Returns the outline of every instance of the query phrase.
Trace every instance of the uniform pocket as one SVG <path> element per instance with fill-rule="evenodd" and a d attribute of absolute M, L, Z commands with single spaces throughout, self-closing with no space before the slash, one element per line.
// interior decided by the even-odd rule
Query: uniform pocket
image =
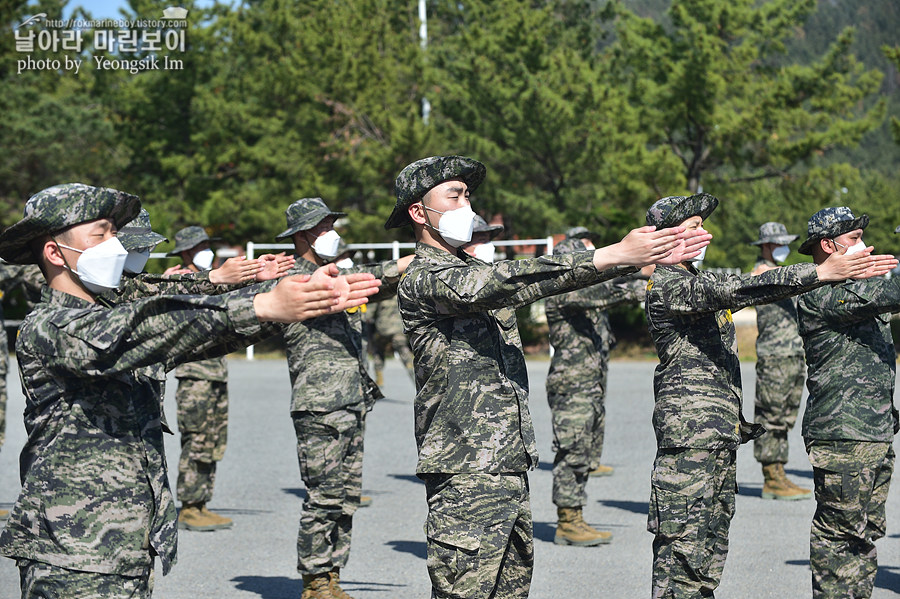
<path fill-rule="evenodd" d="M 458 580 L 463 574 L 477 570 L 479 563 L 479 555 L 483 530 L 481 526 L 450 515 L 430 511 L 426 520 L 425 533 L 428 540 L 428 567 L 433 576 L 437 573 L 440 578 L 451 582 Z"/>

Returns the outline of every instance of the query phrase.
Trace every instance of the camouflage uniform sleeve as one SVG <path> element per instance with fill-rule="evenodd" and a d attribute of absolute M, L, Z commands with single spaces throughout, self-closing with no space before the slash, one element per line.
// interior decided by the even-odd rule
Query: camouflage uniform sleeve
<path fill-rule="evenodd" d="M 822 320 L 831 325 L 845 325 L 863 321 L 882 314 L 900 311 L 900 277 L 890 279 L 870 279 L 863 281 L 850 281 L 833 287 L 830 292 L 819 294 L 818 303 L 814 308 Z"/>
<path fill-rule="evenodd" d="M 124 276 L 121 284 L 115 295 L 115 300 L 119 302 L 126 301 L 135 301 L 143 298 L 161 295 L 217 295 L 230 292 L 253 284 L 253 282 L 236 285 L 217 285 L 210 282 L 208 270 L 200 273 L 167 275 L 161 274 L 142 273 L 135 276 Z"/>
<path fill-rule="evenodd" d="M 381 301 L 392 297 L 396 295 L 398 286 L 401 276 L 397 265 L 397 261 L 389 261 L 381 263 L 368 265 L 363 265 L 355 266 L 349 269 L 342 269 L 341 274 L 357 273 L 362 272 L 371 274 L 382 281 L 377 294 L 369 298 L 369 303 Z"/>
<path fill-rule="evenodd" d="M 170 368 L 185 361 L 221 356 L 271 335 L 277 330 L 270 324 L 263 325 L 257 320 L 253 304 L 253 295 L 240 292 L 219 296 L 163 296 L 136 301 L 109 308 L 97 307 L 79 310 L 64 310 L 45 324 L 49 329 L 38 342 L 48 370 L 81 377 L 109 376 L 162 362 Z"/>
<path fill-rule="evenodd" d="M 659 290 L 666 299 L 665 309 L 671 313 L 706 313 L 729 309 L 734 311 L 752 305 L 770 303 L 786 297 L 814 289 L 826 284 L 818 280 L 815 264 L 803 263 L 771 270 L 759 275 L 744 274 L 740 275 L 717 274 L 704 271 L 693 277 L 666 277 L 663 284 L 665 288 Z M 650 287 L 654 285 L 655 279 L 651 277 Z"/>
<path fill-rule="evenodd" d="M 581 288 L 635 272 L 634 267 L 618 267 L 599 272 L 593 265 L 593 252 L 587 251 L 561 255 L 543 256 L 538 258 L 502 261 L 491 265 L 479 261 L 463 262 L 459 259 L 428 269 L 428 277 L 416 277 L 414 297 L 429 298 L 436 315 L 456 315 L 476 313 L 508 307 L 513 308 L 523 306 L 545 297 Z"/>
<path fill-rule="evenodd" d="M 605 310 L 622 304 L 639 302 L 644 300 L 646 296 L 647 279 L 642 279 L 635 277 L 621 277 L 595 285 L 549 298 L 548 304 L 552 304 L 559 309 L 573 309 L 577 310 L 592 309 L 598 309 Z"/>

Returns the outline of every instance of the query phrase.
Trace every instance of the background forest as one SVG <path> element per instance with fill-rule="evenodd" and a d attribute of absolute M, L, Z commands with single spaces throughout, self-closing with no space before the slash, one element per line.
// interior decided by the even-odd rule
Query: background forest
<path fill-rule="evenodd" d="M 602 232 L 610 242 L 643 222 L 645 210 L 656 198 L 702 190 L 720 197 L 722 205 L 708 224 L 715 237 L 705 265 L 749 269 L 757 255 L 749 243 L 763 221 L 778 220 L 802 235 L 809 215 L 826 205 L 846 205 L 873 218 L 865 239 L 884 252 L 900 252 L 900 174 L 898 170 L 900 95 L 896 31 L 900 31 L 900 4 L 893 0 L 611 0 L 427 0 L 428 47 L 420 43 L 416 0 L 261 0 L 179 4 L 189 9 L 186 51 L 167 54 L 184 61 L 182 70 L 96 70 L 87 43 L 80 73 L 34 70 L 17 73 L 16 28 L 31 14 L 63 15 L 60 1 L 1 2 L 0 82 L 0 225 L 15 222 L 28 195 L 55 183 L 76 181 L 119 188 L 142 196 L 159 231 L 170 236 L 183 225 L 200 223 L 231 243 L 268 242 L 284 227 L 284 208 L 297 197 L 318 196 L 352 216 L 342 234 L 348 242 L 410 241 L 409 231 L 385 231 L 382 226 L 394 203 L 392 181 L 404 164 L 431 154 L 463 153 L 487 163 L 489 176 L 474 198 L 474 208 L 487 218 L 502 214 L 508 237 L 543 237 L 580 224 Z M 158 18 L 172 0 L 131 0 L 125 18 Z M 34 50 L 33 58 L 75 53 Z M 423 118 L 423 98 L 431 105 L 427 120 Z M 92 17 L 76 7 L 73 17 Z"/>

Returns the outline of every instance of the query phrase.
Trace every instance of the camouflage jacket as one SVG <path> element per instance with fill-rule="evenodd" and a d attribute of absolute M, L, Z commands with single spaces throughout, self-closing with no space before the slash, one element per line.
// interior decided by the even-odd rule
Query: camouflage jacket
<path fill-rule="evenodd" d="M 398 286 L 400 313 L 414 352 L 417 395 L 415 402 L 415 433 L 419 456 L 417 473 L 513 473 L 527 471 L 538 463 L 533 427 L 528 407 L 528 385 L 525 361 L 514 309 L 547 296 L 568 291 L 634 272 L 635 268 L 597 271 L 592 264 L 592 251 L 486 264 L 459 251 L 457 257 L 419 242 L 414 259 Z"/>
<path fill-rule="evenodd" d="M 889 327 L 890 313 L 900 311 L 900 278 L 852 281 L 839 285 L 821 288 L 799 297 L 799 329 L 805 343 L 809 396 L 802 427 L 804 439 L 892 442 L 897 415 L 892 404 L 895 384 L 896 356 Z"/>
<path fill-rule="evenodd" d="M 186 359 L 219 355 L 259 340 L 277 331 L 273 325 L 260 325 L 253 308 L 253 294 L 240 292 L 218 296 L 161 296 L 106 308 L 45 287 L 41 301 L 24 321 L 16 344 L 21 382 L 26 400 L 24 420 L 28 438 L 19 460 L 22 489 L 0 539 L 0 555 L 34 560 L 69 569 L 134 576 L 142 574 L 152 563 L 153 555 L 160 556 L 164 573 L 168 573 L 176 554 L 176 514 L 167 476 L 160 420 L 160 404 L 153 388 L 134 371 L 164 361 L 170 366 Z"/>
<path fill-rule="evenodd" d="M 655 343 L 659 360 L 654 379 L 655 404 L 653 422 L 659 448 L 736 448 L 741 441 L 741 412 L 742 392 L 735 331 L 731 311 L 756 304 L 770 302 L 820 286 L 814 264 L 806 263 L 771 270 L 758 276 L 718 274 L 673 266 L 657 266 L 648 286 L 646 312 L 649 330 Z"/>
<path fill-rule="evenodd" d="M 372 322 L 375 332 L 386 337 L 391 337 L 395 335 L 403 333 L 403 327 L 398 308 L 396 298 L 392 298 L 385 301 L 369 304 L 369 309 L 374 311 Z"/>
<path fill-rule="evenodd" d="M 798 327 L 797 316 L 797 297 L 793 296 L 769 304 L 761 305 L 756 308 L 758 334 L 756 342 L 756 350 L 757 356 L 773 356 L 780 357 L 803 356 L 803 346 Z M 778 267 L 774 262 L 760 259 L 755 266 L 764 265 L 774 268 Z"/>
<path fill-rule="evenodd" d="M 283 332 L 292 387 L 291 411 L 309 411 L 328 412 L 353 406 L 359 409 L 371 408 L 375 401 L 384 396 L 366 371 L 362 340 L 362 312 L 358 307 L 346 311 L 284 326 Z M 342 272 L 370 272 L 383 282 L 378 294 L 369 299 L 383 299 L 395 294 L 399 275 L 395 262 L 388 262 L 381 265 L 358 266 Z M 289 274 L 311 274 L 318 268 L 313 262 L 299 258 Z"/>
<path fill-rule="evenodd" d="M 554 349 L 546 382 L 547 393 L 564 395 L 594 389 L 602 396 L 604 388 L 596 389 L 598 385 L 605 386 L 605 376 L 609 353 L 615 342 L 609 323 L 607 309 L 623 303 L 638 302 L 645 298 L 647 281 L 636 278 L 620 278 L 579 290 L 551 297 L 546 301 L 545 308 L 549 331 L 549 340 Z"/>

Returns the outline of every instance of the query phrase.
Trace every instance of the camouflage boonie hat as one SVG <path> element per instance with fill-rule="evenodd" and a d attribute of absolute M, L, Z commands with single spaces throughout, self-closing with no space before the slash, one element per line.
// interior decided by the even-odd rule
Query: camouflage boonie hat
<path fill-rule="evenodd" d="M 788 234 L 786 227 L 782 223 L 774 222 L 767 222 L 760 226 L 759 231 L 759 239 L 749 244 L 758 246 L 767 243 L 772 243 L 780 246 L 787 245 L 797 239 L 800 236 Z"/>
<path fill-rule="evenodd" d="M 567 237 L 553 247 L 553 254 L 566 254 L 583 251 L 589 251 L 584 245 L 582 241 L 581 241 L 583 237 L 579 236 L 580 237 Z"/>
<path fill-rule="evenodd" d="M 149 213 L 143 208 L 141 208 L 139 214 L 126 226 L 120 229 L 117 234 L 118 239 L 126 250 L 137 250 L 147 248 L 153 248 L 160 243 L 169 241 L 162 235 L 152 231 Z"/>
<path fill-rule="evenodd" d="M 479 215 L 475 215 L 474 222 L 473 233 L 486 232 L 490 234 L 490 239 L 495 238 L 498 234 L 504 230 L 504 226 L 500 224 L 494 225 L 490 225 Z"/>
<path fill-rule="evenodd" d="M 655 226 L 659 229 L 670 228 L 678 225 L 685 220 L 693 216 L 699 216 L 705 220 L 716 208 L 719 202 L 717 198 L 708 193 L 701 193 L 689 196 L 670 196 L 657 200 L 648 210 L 646 216 L 646 224 Z"/>
<path fill-rule="evenodd" d="M 808 221 L 808 237 L 798 250 L 801 254 L 812 255 L 812 248 L 820 239 L 833 238 L 857 229 L 865 229 L 869 223 L 869 217 L 865 214 L 858 218 L 855 217 L 850 209 L 842 206 L 825 208 L 815 213 Z"/>
<path fill-rule="evenodd" d="M 900 226 L 898 226 L 894 231 L 895 234 L 900 234 Z"/>
<path fill-rule="evenodd" d="M 396 178 L 395 187 L 397 202 L 385 225 L 385 229 L 396 228 L 410 223 L 407 208 L 418 201 L 432 188 L 449 179 L 460 178 L 466 183 L 469 193 L 473 192 L 484 180 L 486 173 L 485 165 L 475 160 L 461 156 L 433 156 L 412 163 L 406 166 Z"/>
<path fill-rule="evenodd" d="M 175 237 L 175 246 L 172 250 L 168 252 L 168 256 L 177 256 L 182 252 L 192 249 L 204 241 L 213 241 L 221 239 L 217 237 L 209 237 L 204 228 L 199 226 L 188 226 L 176 232 Z"/>
<path fill-rule="evenodd" d="M 285 211 L 288 228 L 277 236 L 276 239 L 281 239 L 289 237 L 299 231 L 303 231 L 311 229 L 321 222 L 325 218 L 332 215 L 336 218 L 347 214 L 343 212 L 334 212 L 329 209 L 322 199 L 318 198 L 302 198 L 292 203 Z"/>
<path fill-rule="evenodd" d="M 587 228 L 582 226 L 577 226 L 568 229 L 565 233 L 565 239 L 576 239 L 591 238 L 595 235 Z"/>
<path fill-rule="evenodd" d="M 32 254 L 30 247 L 31 242 L 43 236 L 52 234 L 72 226 L 102 218 L 111 218 L 117 227 L 122 227 L 133 219 L 140 209 L 140 200 L 137 196 L 109 188 L 95 187 L 79 183 L 71 183 L 50 187 L 39 192 L 29 198 L 25 205 L 23 218 L 0 234 L 0 258 L 11 264 L 38 264 L 37 258 Z"/>

